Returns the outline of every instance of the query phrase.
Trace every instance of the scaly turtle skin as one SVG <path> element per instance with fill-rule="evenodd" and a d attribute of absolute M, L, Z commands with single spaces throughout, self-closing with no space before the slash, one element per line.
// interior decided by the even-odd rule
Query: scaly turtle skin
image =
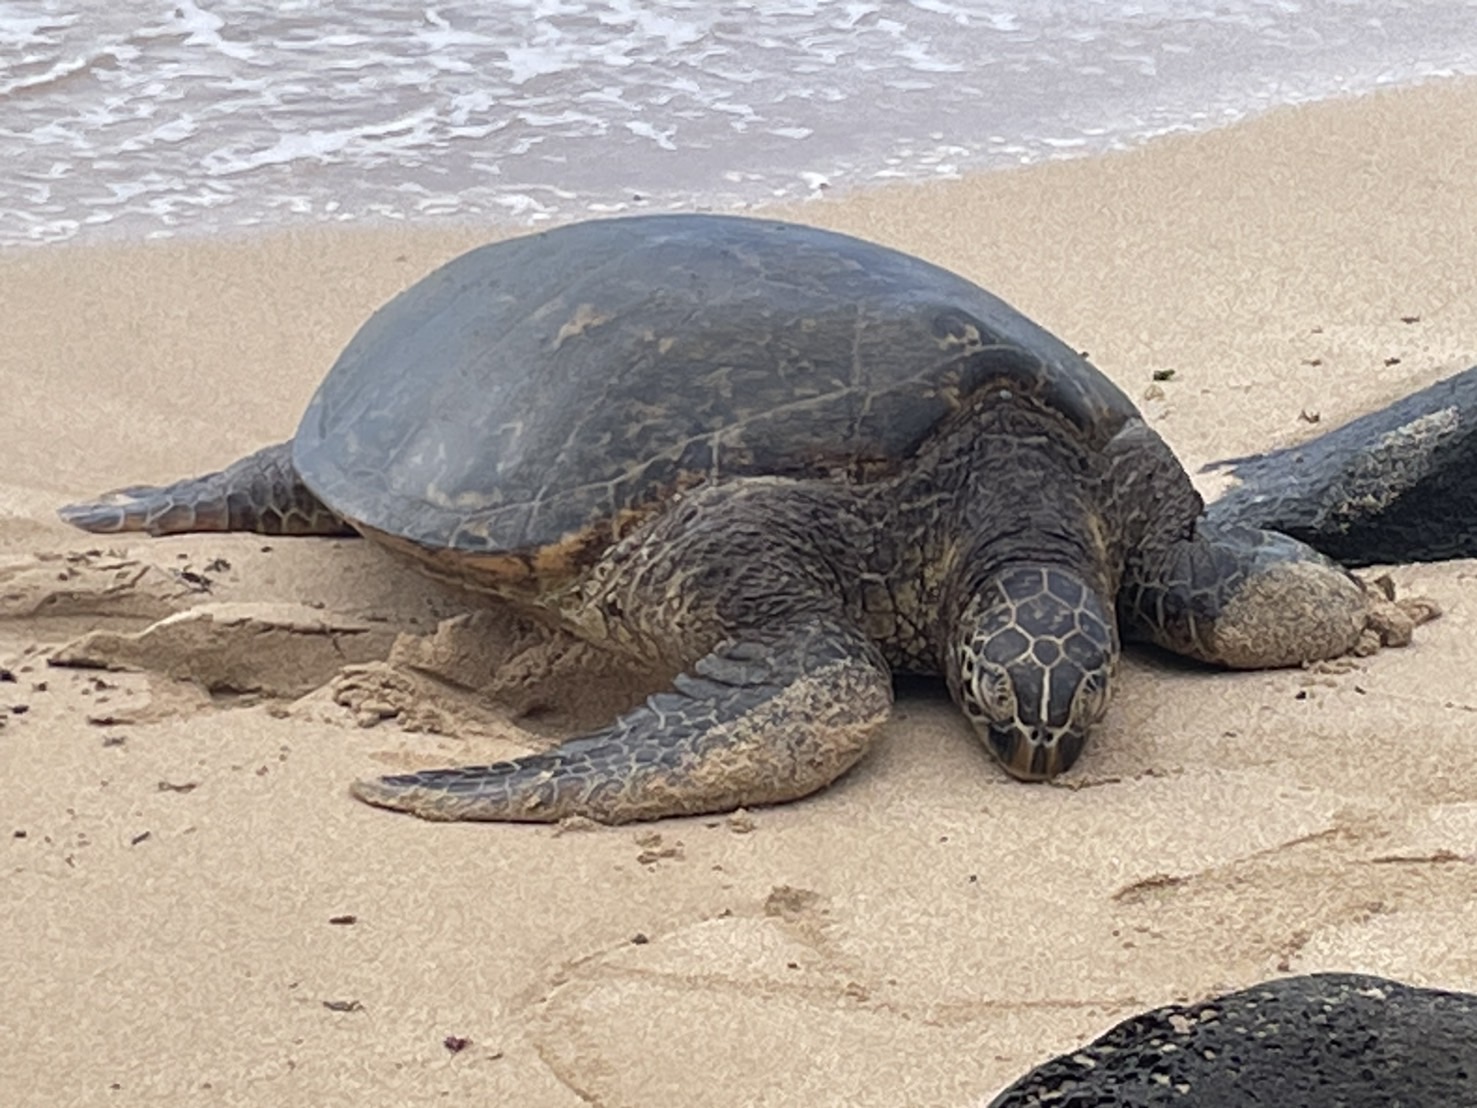
<path fill-rule="evenodd" d="M 1287 533 L 1349 566 L 1477 557 L 1477 367 L 1473 367 L 1307 442 L 1265 454 L 1213 463 L 1208 469 L 1227 468 L 1239 482 L 1207 509 L 1211 521 L 1235 521 Z"/>
<path fill-rule="evenodd" d="M 827 785 L 868 752 L 889 712 L 893 672 L 940 673 L 989 750 L 1017 777 L 1041 780 L 1070 767 L 1106 706 L 1122 634 L 1237 668 L 1291 665 L 1346 653 L 1367 633 L 1373 602 L 1347 572 L 1298 542 L 1234 524 L 1197 530 L 1202 504 L 1178 462 L 1121 391 L 1069 347 L 973 283 L 910 256 L 843 235 L 772 221 L 674 214 L 587 222 L 480 248 L 451 262 L 390 301 L 353 338 L 314 397 L 292 442 L 268 448 L 217 474 L 64 508 L 63 518 L 89 531 L 239 529 L 298 534 L 340 533 L 346 525 L 415 560 L 430 573 L 506 597 L 594 642 L 682 673 L 673 686 L 600 731 L 509 762 L 357 782 L 360 799 L 436 819 L 629 821 L 790 800 Z"/>

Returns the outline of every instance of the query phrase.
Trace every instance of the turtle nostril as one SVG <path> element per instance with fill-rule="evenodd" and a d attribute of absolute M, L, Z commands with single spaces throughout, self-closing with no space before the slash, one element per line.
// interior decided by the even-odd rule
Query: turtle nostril
<path fill-rule="evenodd" d="M 1031 781 L 1044 779 L 1053 775 L 1055 759 L 1051 736 L 1043 728 L 1016 723 L 990 726 L 986 736 L 988 748 L 1010 774 L 1018 779 Z"/>
<path fill-rule="evenodd" d="M 1056 730 L 1040 724 L 1027 725 L 1019 722 L 989 726 L 984 735 L 986 746 L 1012 776 L 1025 781 L 1048 780 L 1069 769 L 1079 757 L 1085 745 L 1085 735 L 1071 730 Z"/>

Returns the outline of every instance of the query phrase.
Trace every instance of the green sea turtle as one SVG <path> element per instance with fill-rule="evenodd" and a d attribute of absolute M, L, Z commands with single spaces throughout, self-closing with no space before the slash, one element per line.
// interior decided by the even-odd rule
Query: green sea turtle
<path fill-rule="evenodd" d="M 1227 667 L 1281 667 L 1339 655 L 1368 640 L 1382 600 L 1326 557 L 1284 536 L 1231 524 L 1200 526 L 1202 503 L 1174 455 L 1119 389 L 1075 351 L 974 283 L 906 254 L 840 234 L 762 219 L 666 214 L 585 222 L 479 248 L 452 261 L 390 301 L 352 339 L 311 402 L 292 442 L 269 447 L 218 473 L 159 488 L 132 488 L 60 513 L 86 531 L 341 533 L 351 528 L 415 560 L 430 573 L 500 595 L 592 641 L 681 674 L 671 687 L 602 729 L 514 761 L 361 780 L 352 789 L 364 801 L 437 819 L 628 821 L 786 801 L 825 787 L 868 752 L 890 710 L 893 673 L 940 674 L 988 749 L 1019 779 L 1047 779 L 1071 766 L 1106 707 L 1123 635 Z"/>

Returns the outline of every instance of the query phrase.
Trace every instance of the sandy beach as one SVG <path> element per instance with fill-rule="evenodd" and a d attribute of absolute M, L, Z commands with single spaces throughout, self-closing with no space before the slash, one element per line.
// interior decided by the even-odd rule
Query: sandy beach
<path fill-rule="evenodd" d="M 201 473 L 286 436 L 336 353 L 375 307 L 441 262 L 491 234 L 441 230 L 335 230 L 130 245 L 21 249 L 0 255 L 0 443 L 0 901 L 0 1100 L 9 1105 L 692 1105 L 981 1105 L 1018 1075 L 1136 1011 L 1290 973 L 1340 969 L 1477 992 L 1477 564 L 1393 567 L 1399 588 L 1435 598 L 1446 612 L 1413 642 L 1332 672 L 1215 673 L 1138 651 L 1127 657 L 1112 710 L 1077 767 L 1053 787 L 1007 780 L 938 687 L 906 688 L 881 748 L 827 792 L 775 809 L 614 829 L 430 824 L 369 808 L 347 795 L 351 778 L 402 766 L 487 762 L 596 720 L 631 689 L 610 678 L 578 683 L 577 657 L 553 677 L 508 676 L 502 702 L 400 689 L 416 709 L 370 726 L 391 680 L 376 659 L 434 657 L 446 672 L 471 674 L 509 658 L 510 621 L 497 611 L 435 635 L 469 601 L 412 575 L 361 541 L 220 536 L 98 541 L 56 521 L 56 506 L 107 489 Z M 925 185 L 879 188 L 766 211 L 899 246 L 975 279 L 1080 348 L 1131 394 L 1189 466 L 1298 441 L 1477 363 L 1477 82 L 1469 79 L 1290 109 L 1221 131 L 1163 139 L 1131 152 Z M 49 666 L 60 650 L 133 662 L 128 671 Z M 336 673 L 368 662 L 357 696 Z"/>

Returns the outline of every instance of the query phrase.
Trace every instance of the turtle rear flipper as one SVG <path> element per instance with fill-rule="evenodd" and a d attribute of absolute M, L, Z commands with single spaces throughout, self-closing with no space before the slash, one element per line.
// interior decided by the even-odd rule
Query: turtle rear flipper
<path fill-rule="evenodd" d="M 1131 564 L 1120 595 L 1120 616 L 1125 632 L 1198 660 L 1235 669 L 1258 669 L 1294 666 L 1408 643 L 1410 626 L 1440 614 L 1431 601 L 1401 601 L 1367 584 L 1317 551 L 1283 534 L 1247 526 L 1202 524 L 1194 538 L 1176 543 L 1159 559 Z"/>
<path fill-rule="evenodd" d="M 135 486 L 117 490 L 97 499 L 65 506 L 57 511 L 62 520 L 85 531 L 98 533 L 143 532 L 156 536 L 206 531 L 243 531 L 277 535 L 337 535 L 355 532 L 305 487 L 292 464 L 292 443 L 280 443 L 257 452 L 216 473 L 186 479 L 167 486 Z"/>
<path fill-rule="evenodd" d="M 435 770 L 357 781 L 351 790 L 361 801 L 435 820 L 553 822 L 573 816 L 610 824 L 720 811 L 797 799 L 830 784 L 871 748 L 892 706 L 890 673 L 875 646 L 857 630 L 823 621 L 739 637 L 704 657 L 667 692 L 659 693 L 605 729 L 566 741 L 548 751 L 495 764 Z"/>

